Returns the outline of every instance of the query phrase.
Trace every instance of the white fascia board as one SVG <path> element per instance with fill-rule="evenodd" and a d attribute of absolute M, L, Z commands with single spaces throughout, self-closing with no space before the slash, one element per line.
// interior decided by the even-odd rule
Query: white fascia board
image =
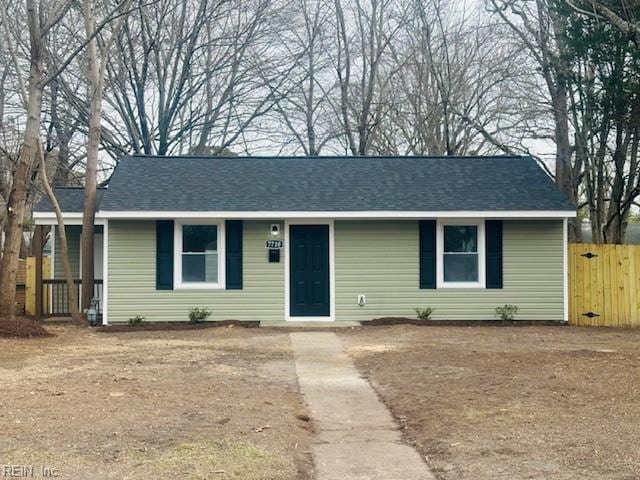
<path fill-rule="evenodd" d="M 34 212 L 33 217 L 35 225 L 58 225 L 57 218 L 54 212 Z M 82 225 L 82 213 L 76 212 L 71 213 L 63 213 L 65 225 Z M 96 225 L 104 225 L 105 221 L 103 218 L 99 218 L 97 214 L 94 223 Z"/>
<path fill-rule="evenodd" d="M 553 219 L 572 218 L 576 216 L 576 211 L 555 211 L 542 210 L 538 211 L 332 211 L 215 211 L 100 211 L 96 217 L 102 219 L 174 219 L 178 218 L 191 219 L 203 219 L 207 218 L 218 219 L 227 218 L 250 219 L 295 219 L 316 218 L 339 219 L 417 219 L 440 218 L 482 218 L 505 219 Z"/>
<path fill-rule="evenodd" d="M 33 212 L 33 219 L 56 219 L 56 215 L 55 212 Z M 63 212 L 63 216 L 65 219 L 70 218 L 82 218 L 82 212 Z"/>

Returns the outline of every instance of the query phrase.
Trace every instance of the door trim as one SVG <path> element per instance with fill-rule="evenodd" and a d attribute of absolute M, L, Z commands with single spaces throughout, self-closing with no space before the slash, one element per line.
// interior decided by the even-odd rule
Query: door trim
<path fill-rule="evenodd" d="M 285 272 L 284 301 L 285 305 L 284 312 L 285 321 L 320 321 L 324 322 L 331 321 L 335 321 L 335 252 L 334 245 L 335 241 L 334 232 L 334 219 L 303 219 L 285 220 L 284 225 L 284 268 Z M 329 244 L 329 310 L 329 316 L 320 316 L 314 317 L 302 316 L 290 316 L 290 225 L 310 225 L 328 225 L 329 229 L 329 236 L 328 240 Z"/>

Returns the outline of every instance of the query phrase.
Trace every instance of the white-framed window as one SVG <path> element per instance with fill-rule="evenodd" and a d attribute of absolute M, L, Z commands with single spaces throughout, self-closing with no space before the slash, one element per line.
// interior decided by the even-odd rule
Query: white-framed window
<path fill-rule="evenodd" d="M 174 242 L 174 288 L 183 289 L 220 289 L 225 287 L 224 250 L 225 242 L 224 221 L 209 221 L 185 220 L 183 221 L 175 221 Z"/>
<path fill-rule="evenodd" d="M 485 288 L 485 231 L 484 220 L 457 220 L 438 220 L 437 231 L 437 288 Z"/>

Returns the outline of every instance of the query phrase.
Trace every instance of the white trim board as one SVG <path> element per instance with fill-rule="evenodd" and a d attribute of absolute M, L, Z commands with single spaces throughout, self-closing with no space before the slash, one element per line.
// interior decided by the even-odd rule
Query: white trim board
<path fill-rule="evenodd" d="M 108 271 L 109 245 L 109 223 L 107 220 L 104 225 L 103 232 L 103 297 L 102 314 L 103 316 L 102 321 L 103 325 L 108 325 L 108 283 L 109 278 Z"/>
<path fill-rule="evenodd" d="M 544 210 L 536 211 L 386 211 L 379 211 L 226 211 L 138 211 L 99 211 L 96 218 L 125 219 L 172 219 L 176 218 L 199 219 L 207 218 L 224 219 L 292 219 L 303 220 L 311 218 L 320 219 L 419 219 L 440 218 L 492 218 L 496 219 L 511 218 L 532 219 L 571 218 L 576 216 L 576 211 L 548 211 Z"/>
<path fill-rule="evenodd" d="M 97 211 L 95 219 L 95 225 L 103 225 L 107 219 L 189 219 L 197 220 L 212 219 L 285 219 L 303 220 L 308 218 L 365 220 L 370 219 L 384 220 L 405 219 L 471 218 L 502 219 L 520 219 L 535 220 L 573 218 L 577 215 L 575 211 L 551 211 L 547 210 L 533 211 L 382 211 L 375 211 L 253 211 Z M 34 212 L 33 217 L 35 225 L 57 225 L 57 220 L 53 212 Z M 82 213 L 64 213 L 65 225 L 82 225 Z"/>
<path fill-rule="evenodd" d="M 484 219 L 465 219 L 447 220 L 443 219 L 437 221 L 436 234 L 436 259 L 437 289 L 465 288 L 470 289 L 486 289 L 486 256 L 485 233 L 485 223 Z M 478 268 L 478 282 L 444 282 L 444 227 L 448 225 L 460 225 L 477 226 L 477 246 Z"/>
<path fill-rule="evenodd" d="M 54 213 L 48 212 L 33 212 L 34 225 L 58 225 L 57 218 Z M 74 213 L 64 213 L 63 218 L 66 226 L 73 225 L 82 225 L 82 214 Z M 99 218 L 97 214 L 93 225 L 104 225 L 106 220 L 103 218 Z"/>
<path fill-rule="evenodd" d="M 56 247 L 57 225 L 51 225 L 51 242 L 50 246 L 51 250 L 50 257 L 50 279 L 55 279 L 55 251 Z M 48 304 L 50 308 L 53 306 L 53 288 L 49 288 L 49 295 Z"/>
<path fill-rule="evenodd" d="M 324 220 L 307 218 L 293 221 L 285 220 L 284 225 L 284 266 L 285 270 L 284 274 L 285 278 L 284 287 L 284 315 L 285 321 L 300 322 L 310 322 L 314 321 L 321 322 L 332 322 L 336 320 L 335 281 L 335 242 L 334 223 L 333 219 Z M 329 284 L 330 306 L 330 312 L 329 316 L 315 317 L 292 317 L 290 314 L 290 248 L 290 225 L 329 225 Z"/>
<path fill-rule="evenodd" d="M 569 322 L 569 289 L 568 266 L 568 220 L 565 218 L 563 221 L 563 318 L 564 322 Z"/>
<path fill-rule="evenodd" d="M 174 290 L 220 290 L 226 288 L 226 280 L 225 276 L 226 240 L 225 223 L 223 220 L 201 219 L 176 220 L 174 223 L 174 250 L 173 254 L 174 258 Z M 218 281 L 215 283 L 197 282 L 182 282 L 182 229 L 184 225 L 215 225 L 217 228 L 217 251 L 218 273 Z"/>
<path fill-rule="evenodd" d="M 50 257 L 51 261 L 50 272 L 50 279 L 55 279 L 55 257 L 56 241 L 57 225 L 51 225 L 51 253 Z"/>
<path fill-rule="evenodd" d="M 33 219 L 57 219 L 55 212 L 33 212 Z M 82 219 L 82 212 L 63 212 L 63 217 L 66 221 L 66 219 Z"/>

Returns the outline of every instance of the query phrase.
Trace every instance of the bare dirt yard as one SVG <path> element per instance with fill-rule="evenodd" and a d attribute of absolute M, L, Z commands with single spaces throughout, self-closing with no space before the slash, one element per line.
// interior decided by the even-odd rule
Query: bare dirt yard
<path fill-rule="evenodd" d="M 595 479 L 640 480 L 640 331 L 567 327 L 433 327 L 396 326 L 363 328 L 341 332 L 341 338 L 363 375 L 367 376 L 380 396 L 401 424 L 407 440 L 423 454 L 438 477 L 445 480 L 464 479 L 490 480 L 501 479 L 579 480 Z"/>
<path fill-rule="evenodd" d="M 298 389 L 289 338 L 286 332 L 229 328 L 183 331 L 120 333 L 103 333 L 71 327 L 49 327 L 56 337 L 25 340 L 0 339 L 0 425 L 0 465 L 35 467 L 33 477 L 41 477 L 42 467 L 54 468 L 60 479 L 264 479 L 307 479 L 313 477 L 310 450 L 312 426 L 303 420 L 305 412 Z"/>

